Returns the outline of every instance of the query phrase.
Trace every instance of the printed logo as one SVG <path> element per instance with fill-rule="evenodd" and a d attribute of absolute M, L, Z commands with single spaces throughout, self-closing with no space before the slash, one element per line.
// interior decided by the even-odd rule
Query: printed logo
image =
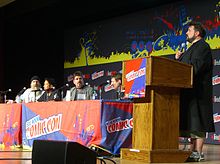
<path fill-rule="evenodd" d="M 104 76 L 104 71 L 99 71 L 101 72 L 94 72 L 92 75 L 92 80 L 95 80 L 96 79 Z"/>
<path fill-rule="evenodd" d="M 109 92 L 109 91 L 114 89 L 115 88 L 111 85 L 109 84 L 105 86 L 104 89 L 105 92 Z"/>
<path fill-rule="evenodd" d="M 217 113 L 216 113 L 213 115 L 214 123 L 220 122 L 220 115 Z"/>
<path fill-rule="evenodd" d="M 212 84 L 215 85 L 220 84 L 220 76 L 219 78 L 217 74 L 216 76 L 212 77 Z"/>
<path fill-rule="evenodd" d="M 62 118 L 62 114 L 58 114 L 41 120 L 39 115 L 31 119 L 26 122 L 26 138 L 29 139 L 37 138 L 38 137 L 49 134 L 59 131 L 61 128 Z"/>
<path fill-rule="evenodd" d="M 137 71 L 132 70 L 132 71 L 127 74 L 126 73 L 126 78 L 127 82 L 131 81 L 135 79 L 145 75 L 145 70 L 147 69 L 145 68 L 146 67 L 142 68 Z"/>
<path fill-rule="evenodd" d="M 112 76 L 116 74 L 118 72 L 114 71 L 107 71 L 106 74 L 106 76 Z"/>
<path fill-rule="evenodd" d="M 215 102 L 219 103 L 220 101 L 220 95 L 219 97 L 215 96 L 213 98 L 213 102 Z"/>
<path fill-rule="evenodd" d="M 220 64 L 220 59 L 218 60 L 214 59 L 213 63 L 215 67 L 216 66 L 219 66 Z"/>
<path fill-rule="evenodd" d="M 133 118 L 129 119 L 121 120 L 121 118 L 119 117 L 117 118 L 116 118 L 112 120 L 108 121 L 104 124 L 106 124 L 106 126 L 108 133 L 113 133 L 118 131 L 122 131 L 124 130 L 133 128 Z"/>
<path fill-rule="evenodd" d="M 213 136 L 213 140 L 218 141 L 220 141 L 220 135 L 214 134 Z"/>

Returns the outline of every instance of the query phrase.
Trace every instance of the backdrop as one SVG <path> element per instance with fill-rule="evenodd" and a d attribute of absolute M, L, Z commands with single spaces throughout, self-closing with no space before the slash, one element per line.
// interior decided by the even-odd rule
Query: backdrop
<path fill-rule="evenodd" d="M 122 16 L 85 25 L 72 28 L 65 30 L 64 37 L 64 55 L 65 53 L 64 70 L 65 74 L 64 77 L 65 81 L 71 81 L 72 73 L 77 70 L 80 70 L 84 73 L 87 83 L 99 91 L 98 86 L 110 78 L 111 73 L 122 70 L 122 61 L 149 56 L 164 56 L 172 58 L 176 51 L 181 48 L 186 48 L 187 44 L 185 42 L 186 37 L 187 23 L 192 20 L 201 22 L 205 26 L 207 33 L 205 40 L 210 44 L 213 54 L 213 61 L 214 65 L 213 76 L 213 115 L 215 122 L 216 132 L 211 134 L 207 134 L 207 143 L 211 143 L 216 144 L 220 142 L 220 129 L 219 116 L 220 108 L 219 104 L 220 100 L 219 77 L 220 36 L 220 9 L 219 0 L 205 1 L 200 1 L 199 6 L 197 1 L 190 0 L 186 1 L 181 1 L 171 4 L 137 12 Z M 111 92 L 109 87 L 107 86 L 104 92 L 104 98 L 109 98 Z"/>

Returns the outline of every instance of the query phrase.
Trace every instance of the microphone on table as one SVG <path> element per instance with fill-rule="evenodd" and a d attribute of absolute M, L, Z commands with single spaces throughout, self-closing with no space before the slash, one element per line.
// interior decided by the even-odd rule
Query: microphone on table
<path fill-rule="evenodd" d="M 102 99 L 102 87 L 108 84 L 109 84 L 109 80 L 107 80 L 107 81 L 102 83 L 98 86 L 99 90 L 99 99 Z"/>
<path fill-rule="evenodd" d="M 57 89 L 58 90 L 65 89 L 63 88 L 69 87 L 69 84 L 67 82 L 66 84 Z"/>
<path fill-rule="evenodd" d="M 35 92 L 42 91 L 44 89 L 40 88 L 38 89 L 32 89 L 31 92 Z"/>
<path fill-rule="evenodd" d="M 19 96 L 23 94 L 26 89 L 26 87 L 23 87 L 22 90 L 19 91 L 17 95 Z"/>
<path fill-rule="evenodd" d="M 6 93 L 13 91 L 10 89 L 4 91 L 0 91 L 1 94 L 8 94 Z"/>
<path fill-rule="evenodd" d="M 110 81 L 108 79 L 107 81 L 100 84 L 99 87 L 101 87 L 110 83 Z"/>
<path fill-rule="evenodd" d="M 8 93 L 6 92 L 11 92 L 13 90 L 9 89 L 5 92 Z"/>
<path fill-rule="evenodd" d="M 59 92 L 60 92 L 60 96 L 62 97 L 60 97 L 62 101 L 64 97 L 64 90 L 63 92 L 64 88 L 71 86 L 67 83 L 66 84 L 55 90 Z"/>
<path fill-rule="evenodd" d="M 4 96 L 4 101 L 6 104 L 7 100 L 7 93 L 13 91 L 10 89 L 4 91 L 0 91 L 0 94 L 3 94 Z"/>

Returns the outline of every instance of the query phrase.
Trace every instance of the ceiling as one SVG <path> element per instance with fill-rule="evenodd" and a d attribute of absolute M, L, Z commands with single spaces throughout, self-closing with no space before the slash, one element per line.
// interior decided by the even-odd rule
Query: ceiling
<path fill-rule="evenodd" d="M 107 1 L 93 0 L 94 1 L 86 0 L 78 0 L 80 1 L 72 0 L 16 0 L 18 1 L 12 0 L 0 0 L 1 3 L 4 8 L 5 17 L 9 18 L 16 17 L 32 13 L 37 10 L 45 9 L 50 12 L 54 12 L 56 16 L 61 16 L 64 21 L 66 22 L 74 20 L 77 21 L 84 19 L 90 20 L 99 19 L 103 19 L 107 17 L 110 17 L 125 14 L 136 11 L 154 7 L 178 1 L 176 0 L 111 0 Z M 10 2 L 15 1 L 12 3 Z"/>
<path fill-rule="evenodd" d="M 1 7 L 5 6 L 14 1 L 16 0 L 0 0 L 0 7 Z"/>

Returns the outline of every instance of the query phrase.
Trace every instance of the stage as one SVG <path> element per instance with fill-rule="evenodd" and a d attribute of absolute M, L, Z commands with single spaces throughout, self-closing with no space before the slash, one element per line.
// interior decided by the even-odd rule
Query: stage
<path fill-rule="evenodd" d="M 4 150 L 5 151 L 0 151 L 0 163 L 3 164 L 32 164 L 31 158 L 32 154 L 32 151 L 28 150 L 25 150 L 21 148 L 14 148 L 14 150 L 11 149 L 10 151 Z M 219 164 L 220 162 L 220 145 L 215 145 L 205 144 L 204 147 L 205 161 L 201 163 L 204 164 Z M 111 159 L 117 164 L 142 164 L 144 163 L 133 161 L 125 160 L 121 160 L 120 157 L 116 157 L 112 158 L 109 159 Z M 106 164 L 113 164 L 113 162 L 109 160 L 105 160 Z M 196 164 L 196 163 L 198 164 L 198 162 L 189 162 L 187 163 Z M 97 164 L 101 163 L 99 162 L 101 161 L 97 160 Z M 182 146 L 180 146 L 180 148 L 181 150 Z"/>
<path fill-rule="evenodd" d="M 121 164 L 141 164 L 141 162 L 132 161 L 123 159 L 120 159 L 118 152 L 124 147 L 131 147 L 132 114 L 133 106 L 132 102 L 117 102 L 107 101 L 103 102 L 98 100 L 96 101 L 92 101 L 64 102 L 37 103 L 21 104 L 1 104 L 0 106 L 2 118 L 1 123 L 1 133 L 0 137 L 1 141 L 0 148 L 0 164 L 32 164 L 32 147 L 33 141 L 37 139 L 48 140 L 57 140 L 69 142 L 77 142 L 87 147 L 94 144 L 99 146 L 111 153 L 110 160 L 104 160 L 108 164 L 112 163 Z M 216 164 L 220 162 L 220 145 L 206 144 L 204 148 L 205 160 L 204 164 Z M 183 149 L 183 145 L 179 145 L 179 149 Z M 97 164 L 102 162 L 98 159 L 97 159 Z M 178 148 L 178 141 L 177 143 L 177 150 Z"/>

